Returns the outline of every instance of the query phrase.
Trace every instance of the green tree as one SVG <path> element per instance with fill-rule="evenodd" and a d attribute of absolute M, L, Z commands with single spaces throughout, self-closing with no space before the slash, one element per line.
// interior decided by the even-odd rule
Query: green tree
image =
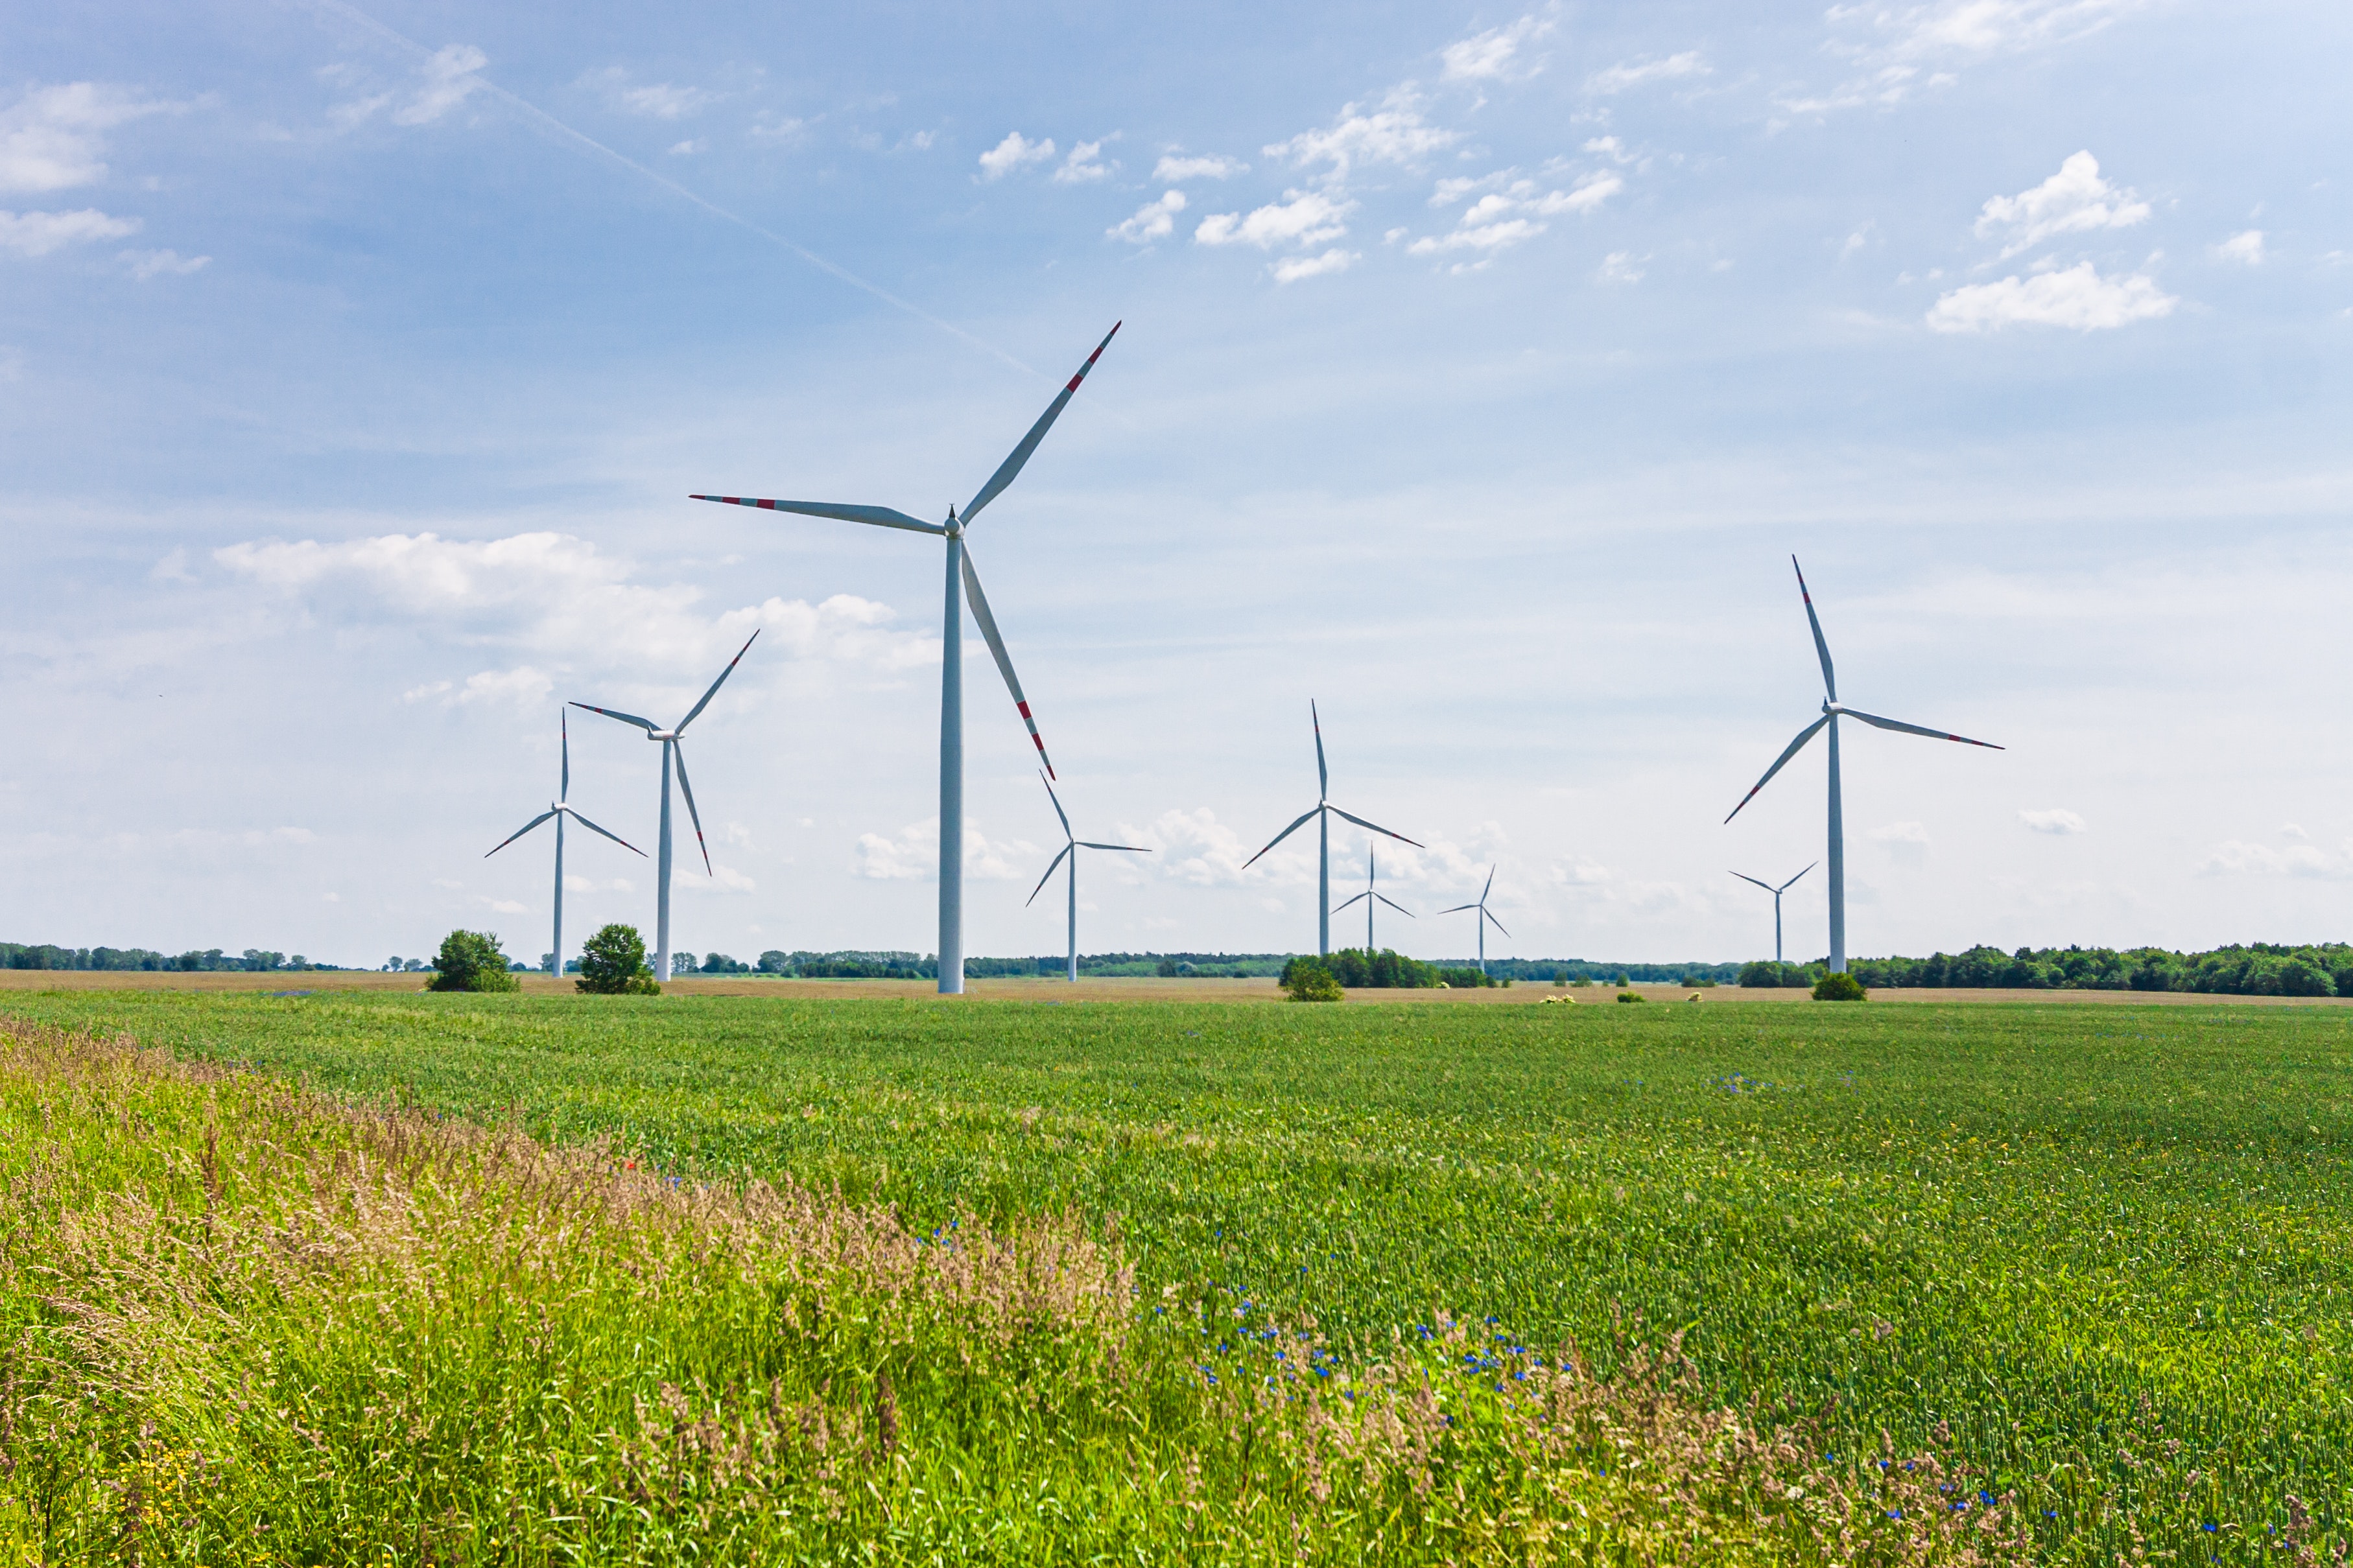
<path fill-rule="evenodd" d="M 1852 974 L 1842 972 L 1827 973 L 1812 988 L 1812 998 L 1817 1001 L 1856 1002 L 1866 1000 L 1866 993 L 1862 984 Z"/>
<path fill-rule="evenodd" d="M 584 943 L 577 988 L 582 992 L 605 994 L 658 994 L 660 988 L 646 962 L 644 939 L 634 926 L 613 922 L 597 931 Z"/>
<path fill-rule="evenodd" d="M 444 940 L 433 966 L 438 973 L 426 984 L 429 990 L 483 992 L 517 990 L 519 985 L 510 970 L 510 961 L 501 952 L 497 935 L 459 929 L 450 932 Z"/>
<path fill-rule="evenodd" d="M 1300 958 L 1286 965 L 1282 984 L 1291 1000 L 1296 1002 L 1337 1002 L 1345 999 L 1345 992 L 1339 981 L 1323 963 Z"/>

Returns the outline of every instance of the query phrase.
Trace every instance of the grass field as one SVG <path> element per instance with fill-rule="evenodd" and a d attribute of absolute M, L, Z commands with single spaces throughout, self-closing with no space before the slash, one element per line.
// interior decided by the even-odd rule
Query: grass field
<path fill-rule="evenodd" d="M 202 1561 L 772 1560 L 1018 1561 L 2279 1561 L 2343 1550 L 2353 1495 L 2353 1015 L 2333 1007 L 2013 1005 L 1298 1007 L 1212 1002 L 825 999 L 792 994 L 472 998 L 327 988 L 304 996 L 92 990 L 9 993 L 19 1037 L 0 1091 L 9 1202 L 5 1298 L 12 1530 L 119 1549 L 138 1514 Z M 129 1037 L 183 1063 L 90 1047 L 44 1029 Z"/>

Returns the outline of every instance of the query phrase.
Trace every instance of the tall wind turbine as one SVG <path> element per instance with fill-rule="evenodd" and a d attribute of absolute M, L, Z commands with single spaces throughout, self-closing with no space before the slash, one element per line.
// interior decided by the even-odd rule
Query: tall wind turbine
<path fill-rule="evenodd" d="M 1486 906 L 1497 868 L 1492 865 L 1490 875 L 1479 899 L 1472 902 L 1439 912 L 1447 913 L 1475 910 L 1479 912 L 1475 921 L 1478 937 L 1478 963 L 1482 975 L 1486 973 L 1484 955 L 1484 931 L 1490 922 L 1508 938 L 1510 933 Z"/>
<path fill-rule="evenodd" d="M 562 939 L 564 896 L 564 848 L 565 821 L 567 816 L 577 818 L 584 826 L 643 857 L 644 852 L 588 819 L 568 805 L 568 716 L 559 712 L 562 754 L 559 797 L 543 813 L 487 853 L 485 859 L 553 818 L 555 824 L 553 943 L 555 976 L 563 975 L 565 950 Z"/>
<path fill-rule="evenodd" d="M 1998 745 L 1864 713 L 1838 703 L 1832 661 L 1797 558 L 1791 556 L 1824 679 L 1825 695 L 1820 718 L 1801 731 L 1726 818 L 1727 824 L 1818 731 L 1828 729 L 1828 847 L 1830 968 L 1834 973 L 1846 971 L 1842 816 L 1838 718 L 1847 715 L 1877 728 L 1989 749 L 2007 749 Z"/>
<path fill-rule="evenodd" d="M 1783 961 L 1782 920 L 1782 893 L 1820 862 L 1814 862 L 1778 888 L 1743 873 L 1730 872 L 1736 878 L 1765 889 L 1773 896 L 1776 935 L 1775 963 L 1778 963 Z"/>
<path fill-rule="evenodd" d="M 1068 892 L 1068 979 L 1071 984 L 1078 980 L 1078 958 L 1076 936 L 1076 899 L 1075 881 L 1078 848 L 1131 852 L 1150 852 L 1146 847 L 1076 840 L 1050 782 L 1040 773 L 1066 836 L 1066 847 L 1049 866 L 1025 905 L 1031 903 L 1066 857 L 1070 864 Z"/>
<path fill-rule="evenodd" d="M 1368 960 L 1374 952 L 1374 906 L 1376 901 L 1414 919 L 1412 912 L 1376 891 L 1377 873 L 1377 860 L 1373 847 L 1368 842 L 1368 878 L 1366 890 L 1345 901 L 1331 911 L 1335 914 L 1361 900 L 1366 904 L 1367 932 L 1366 949 Z"/>
<path fill-rule="evenodd" d="M 585 703 L 571 704 L 645 730 L 648 739 L 662 745 L 662 767 L 659 819 L 658 917 L 656 979 L 663 984 L 670 980 L 670 890 L 672 858 L 670 783 L 673 765 L 710 874 L 712 867 L 683 760 L 681 740 L 684 731 L 704 710 L 759 634 L 755 631 L 691 710 L 673 728 L 663 730 L 643 718 Z"/>
<path fill-rule="evenodd" d="M 975 571 L 965 535 L 973 519 L 1017 477 L 1122 324 L 1117 322 L 960 515 L 951 505 L 944 523 L 930 523 L 887 507 L 696 494 L 691 499 L 912 531 L 944 537 L 946 559 L 941 720 L 940 777 L 938 988 L 943 994 L 964 992 L 961 899 L 963 805 L 962 632 L 959 584 L 1050 775 L 1050 763 Z"/>
<path fill-rule="evenodd" d="M 1319 957 L 1329 956 L 1330 885 L 1329 857 L 1329 816 L 1335 815 L 1373 832 L 1379 833 L 1420 848 L 1423 845 L 1340 809 L 1328 802 L 1328 770 L 1320 731 L 1320 715 L 1311 699 L 1311 721 L 1314 727 L 1319 773 L 1319 805 L 1295 820 L 1245 864 L 1244 870 L 1312 818 L 1319 821 L 1319 874 L 1318 891 L 1319 928 Z"/>

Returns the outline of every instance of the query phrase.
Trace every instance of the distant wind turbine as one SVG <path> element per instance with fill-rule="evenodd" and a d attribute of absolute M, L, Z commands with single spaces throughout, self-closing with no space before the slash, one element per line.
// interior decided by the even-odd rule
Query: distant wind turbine
<path fill-rule="evenodd" d="M 1067 816 L 1063 811 L 1050 782 L 1041 773 L 1041 780 L 1045 784 L 1066 836 L 1066 847 L 1049 866 L 1025 905 L 1032 903 L 1056 868 L 1067 858 L 1070 863 L 1068 914 L 1068 980 L 1073 984 L 1078 980 L 1078 947 L 1076 938 L 1076 898 L 1075 882 L 1078 848 L 1131 852 L 1150 852 L 1147 847 L 1075 840 Z"/>
<path fill-rule="evenodd" d="M 1330 888 L 1328 817 L 1334 814 L 1357 826 L 1421 848 L 1421 844 L 1342 810 L 1328 802 L 1328 772 L 1320 731 L 1320 715 L 1311 700 L 1311 721 L 1314 727 L 1319 773 L 1319 804 L 1282 831 L 1244 865 L 1246 869 L 1312 818 L 1319 821 L 1319 874 L 1318 891 L 1319 928 L 1319 956 L 1329 956 Z"/>
<path fill-rule="evenodd" d="M 643 857 L 644 852 L 588 819 L 568 805 L 568 717 L 560 710 L 561 762 L 559 797 L 548 808 L 485 855 L 486 858 L 552 819 L 555 822 L 553 949 L 554 974 L 560 977 L 564 972 L 565 949 L 562 938 L 564 899 L 564 851 L 565 818 L 575 817 L 586 827 Z"/>
<path fill-rule="evenodd" d="M 1844 707 L 1838 702 L 1832 662 L 1820 623 L 1795 555 L 1791 556 L 1826 685 L 1821 717 L 1801 731 L 1726 818 L 1727 824 L 1818 731 L 1828 729 L 1828 848 L 1830 968 L 1835 973 L 1846 971 L 1842 816 L 1838 720 L 1843 714 L 1881 729 L 1996 750 L 2006 748 L 1943 731 L 1878 717 Z"/>
<path fill-rule="evenodd" d="M 659 884 L 656 979 L 665 984 L 670 979 L 670 891 L 672 859 L 670 776 L 675 764 L 680 790 L 683 794 L 709 874 L 712 869 L 683 760 L 681 740 L 684 731 L 704 710 L 759 634 L 755 631 L 691 710 L 672 729 L 661 730 L 647 719 L 577 701 L 571 704 L 645 730 L 648 739 L 661 743 L 662 756 L 658 872 Z"/>
<path fill-rule="evenodd" d="M 1510 933 L 1486 906 L 1497 868 L 1492 865 L 1490 875 L 1479 899 L 1473 902 L 1444 910 L 1440 913 L 1460 912 L 1475 909 L 1479 912 L 1475 922 L 1478 934 L 1478 963 L 1482 975 L 1486 973 L 1483 946 L 1485 928 L 1491 922 L 1508 938 Z"/>
<path fill-rule="evenodd" d="M 1374 907 L 1376 902 L 1385 904 L 1409 918 L 1417 918 L 1409 910 L 1376 891 L 1377 864 L 1374 849 L 1368 842 L 1368 878 L 1366 889 L 1336 906 L 1331 912 L 1335 914 L 1359 901 L 1365 901 L 1366 908 L 1367 931 L 1366 949 L 1368 959 L 1374 952 Z"/>
<path fill-rule="evenodd" d="M 1773 899 L 1776 936 L 1775 963 L 1783 962 L 1782 919 L 1781 901 L 1783 893 L 1820 862 L 1814 862 L 1778 887 L 1775 887 L 1757 879 L 1736 872 L 1729 873 L 1770 893 Z"/>
<path fill-rule="evenodd" d="M 1116 324 L 961 513 L 951 505 L 944 523 L 927 522 L 887 507 L 696 494 L 691 499 L 905 530 L 944 537 L 946 559 L 940 761 L 938 991 L 943 994 L 962 994 L 964 986 L 961 900 L 963 810 L 962 638 L 960 586 L 1050 775 L 1053 771 L 973 564 L 965 533 L 975 517 L 1015 479 L 1122 324 Z"/>

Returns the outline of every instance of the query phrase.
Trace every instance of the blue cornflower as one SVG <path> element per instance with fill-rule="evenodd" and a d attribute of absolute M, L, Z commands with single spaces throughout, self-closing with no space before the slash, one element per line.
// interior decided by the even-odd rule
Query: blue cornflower
<path fill-rule="evenodd" d="M 1887 1518 L 1899 1521 L 1904 1517 L 1901 1510 L 1893 1510 L 1888 1511 Z"/>
<path fill-rule="evenodd" d="M 2206 1532 L 2215 1532 L 2219 1530 L 2215 1523 L 2209 1521 L 2201 1524 L 2201 1530 Z"/>
<path fill-rule="evenodd" d="M 1994 1496 L 1988 1491 L 1981 1489 L 1978 1495 L 1981 1504 L 1991 1507 L 1997 1500 Z"/>

